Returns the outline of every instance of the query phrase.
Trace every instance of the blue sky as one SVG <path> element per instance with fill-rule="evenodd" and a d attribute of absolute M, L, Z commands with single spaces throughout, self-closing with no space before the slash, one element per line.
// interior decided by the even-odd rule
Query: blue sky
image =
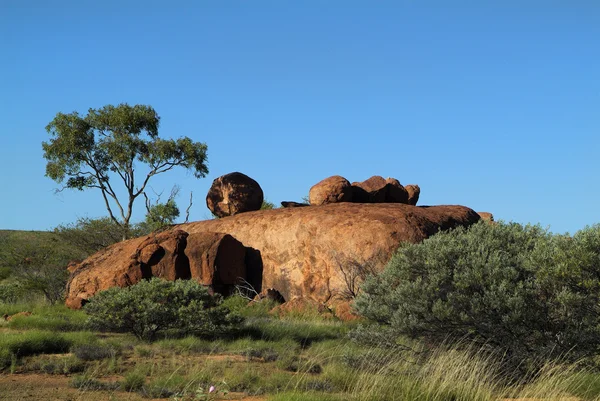
<path fill-rule="evenodd" d="M 572 232 L 600 221 L 600 50 L 600 3 L 595 1 L 253 1 L 27 1 L 0 1 L 0 157 L 0 229 L 49 229 L 83 216 L 96 217 L 107 215 L 99 193 L 70 191 L 54 194 L 57 184 L 46 177 L 41 142 L 49 138 L 44 128 L 58 112 L 80 111 L 121 103 L 153 105 L 161 117 L 161 137 L 189 136 L 208 145 L 209 176 L 198 180 L 184 170 L 170 172 L 151 182 L 152 189 L 166 193 L 175 182 L 181 186 L 180 205 L 184 209 L 190 191 L 194 192 L 191 220 L 210 218 L 204 199 L 213 178 L 238 170 L 259 181 L 269 201 L 300 200 L 318 180 L 337 174 L 357 182 L 374 175 L 397 177 L 403 184 L 418 183 L 422 189 L 420 204 L 462 204 L 507 221 L 539 223 L 556 232 Z M 136 219 L 143 216 L 143 203 L 136 204 Z"/>

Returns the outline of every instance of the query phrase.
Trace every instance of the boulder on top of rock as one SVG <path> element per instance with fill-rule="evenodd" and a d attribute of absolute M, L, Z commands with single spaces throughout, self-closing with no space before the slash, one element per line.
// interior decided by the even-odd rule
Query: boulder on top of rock
<path fill-rule="evenodd" d="M 352 184 L 354 187 L 358 187 L 364 190 L 368 194 L 370 203 L 398 203 L 407 204 L 408 200 L 408 193 L 404 187 L 400 183 L 397 179 L 391 178 L 384 179 L 382 176 L 373 176 L 366 180 L 361 182 L 356 182 Z"/>
<path fill-rule="evenodd" d="M 232 216 L 244 212 L 260 210 L 264 199 L 264 194 L 259 184 L 253 179 L 240 172 L 234 172 L 219 177 L 214 180 L 208 192 L 206 199 L 207 206 L 212 213 L 219 217 Z"/>
<path fill-rule="evenodd" d="M 405 188 L 408 194 L 408 202 L 406 202 L 410 205 L 416 206 L 417 203 L 419 199 L 420 193 L 420 187 L 414 184 L 410 184 L 405 186 Z"/>
<path fill-rule="evenodd" d="M 320 205 L 343 202 L 352 202 L 353 189 L 348 180 L 340 176 L 331 176 L 321 181 L 310 188 L 309 195 L 309 201 L 310 205 Z"/>

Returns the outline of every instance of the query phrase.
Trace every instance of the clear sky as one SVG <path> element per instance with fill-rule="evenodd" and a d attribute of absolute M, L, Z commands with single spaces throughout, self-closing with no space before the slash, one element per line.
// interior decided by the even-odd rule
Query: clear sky
<path fill-rule="evenodd" d="M 1 0 L 0 11 L 0 229 L 49 229 L 84 216 L 97 217 L 106 215 L 99 192 L 66 191 L 55 195 L 57 184 L 46 177 L 41 142 L 49 138 L 44 128 L 58 112 L 87 112 L 88 108 L 121 103 L 152 105 L 161 117 L 161 137 L 189 136 L 208 145 L 209 176 L 199 180 L 183 170 L 169 172 L 150 184 L 156 192 L 166 191 L 175 183 L 181 185 L 180 206 L 184 210 L 190 190 L 194 192 L 191 220 L 210 218 L 204 199 L 214 177 L 238 170 L 258 180 L 269 201 L 300 200 L 313 184 L 333 174 L 358 182 L 376 174 L 421 186 L 421 204 L 462 204 L 507 221 L 539 223 L 555 232 L 572 232 L 600 221 L 600 1 L 560 1 L 351 1 L 161 1 Z M 143 214 L 142 200 L 136 206 L 138 220 Z"/>

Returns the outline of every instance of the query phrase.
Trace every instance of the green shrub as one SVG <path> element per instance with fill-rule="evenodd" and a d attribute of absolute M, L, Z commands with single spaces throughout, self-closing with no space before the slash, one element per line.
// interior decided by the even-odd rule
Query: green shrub
<path fill-rule="evenodd" d="M 220 296 L 211 296 L 205 287 L 192 280 L 167 281 L 154 278 L 148 281 L 145 280 L 131 287 L 121 288 L 115 287 L 102 292 L 91 298 L 84 308 L 90 316 L 90 326 L 103 330 L 130 332 L 140 339 L 153 340 L 159 333 L 168 331 L 183 335 L 193 334 L 203 336 L 214 336 L 218 334 L 227 334 L 235 330 L 242 320 L 230 314 L 228 309 L 218 306 L 221 302 Z"/>
<path fill-rule="evenodd" d="M 493 224 L 479 223 L 467 229 L 461 228 L 448 232 L 440 233 L 419 244 L 402 246 L 381 275 L 368 278 L 355 304 L 361 314 L 379 323 L 390 326 L 395 333 L 438 343 L 447 341 L 450 336 L 475 341 L 506 353 L 508 360 L 517 363 L 556 355 L 572 360 L 595 354 L 600 344 L 600 226 L 589 227 L 573 236 L 551 234 L 537 226 L 522 226 L 518 224 Z"/>
<path fill-rule="evenodd" d="M 0 303 L 14 304 L 20 300 L 24 295 L 24 290 L 22 286 L 19 282 L 13 282 L 15 281 L 9 282 L 8 280 L 0 283 Z"/>

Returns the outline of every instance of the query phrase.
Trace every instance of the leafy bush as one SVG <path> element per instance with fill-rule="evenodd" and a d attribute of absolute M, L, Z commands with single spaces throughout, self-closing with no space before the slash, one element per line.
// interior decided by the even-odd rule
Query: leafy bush
<path fill-rule="evenodd" d="M 170 331 L 182 335 L 193 334 L 201 336 L 214 336 L 218 334 L 227 334 L 235 330 L 241 322 L 240 318 L 230 314 L 228 309 L 220 307 L 221 299 L 219 295 L 211 296 L 205 287 L 191 280 L 166 281 L 156 278 L 124 288 L 115 287 L 102 292 L 91 298 L 89 303 L 84 306 L 85 310 L 90 316 L 90 325 L 101 330 L 130 332 L 140 339 L 152 340 L 161 332 Z"/>
<path fill-rule="evenodd" d="M 363 292 L 356 300 L 356 309 L 363 315 L 379 323 L 390 326 L 396 334 L 442 343 L 452 336 L 475 341 L 505 352 L 510 361 L 517 363 L 556 355 L 573 360 L 595 354 L 600 343 L 600 225 L 587 228 L 572 236 L 551 234 L 537 226 L 522 226 L 518 224 L 493 224 L 479 223 L 467 229 L 463 228 L 438 234 L 419 244 L 402 246 L 381 275 L 370 277 L 363 285 Z"/>
<path fill-rule="evenodd" d="M 0 283 L 0 303 L 15 303 L 19 301 L 23 297 L 25 292 L 19 282 L 5 282 Z"/>

